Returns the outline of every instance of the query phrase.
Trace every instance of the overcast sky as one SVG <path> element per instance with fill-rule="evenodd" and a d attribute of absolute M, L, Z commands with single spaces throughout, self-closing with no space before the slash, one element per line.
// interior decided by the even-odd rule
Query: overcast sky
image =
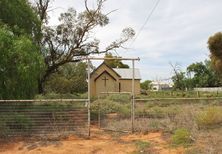
<path fill-rule="evenodd" d="M 194 62 L 198 62 L 208 58 L 209 52 L 207 48 L 207 41 L 210 35 L 222 30 L 222 17 L 221 19 L 222 11 L 221 7 L 222 5 L 222 0 L 160 0 L 160 2 L 153 13 L 150 19 L 133 42 L 129 41 L 125 46 L 130 48 L 129 50 L 121 49 L 116 50 L 121 57 L 141 57 L 140 61 L 136 63 L 136 67 L 141 69 L 140 70 L 143 80 L 149 79 L 153 80 L 158 79 L 166 79 L 172 77 L 172 69 L 168 62 L 179 63 L 182 69 L 184 69 L 190 64 Z M 111 42 L 120 36 L 121 30 L 126 27 L 131 27 L 138 33 L 141 27 L 145 22 L 151 11 L 157 2 L 157 0 L 107 0 L 104 7 L 104 12 L 108 12 L 116 9 L 118 10 L 109 15 L 110 20 L 110 24 L 101 29 L 97 30 L 96 37 L 101 40 L 101 47 L 104 47 Z M 84 0 L 54 0 L 51 6 L 56 9 L 50 13 L 50 25 L 55 25 L 59 23 L 57 19 L 60 13 L 66 11 L 70 6 L 81 12 L 84 8 Z M 89 0 L 92 7 L 95 5 L 96 0 Z"/>

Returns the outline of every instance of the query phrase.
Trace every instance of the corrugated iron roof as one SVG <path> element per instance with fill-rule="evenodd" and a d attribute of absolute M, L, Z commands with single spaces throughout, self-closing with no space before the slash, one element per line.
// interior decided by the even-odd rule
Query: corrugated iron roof
<path fill-rule="evenodd" d="M 133 77 L 133 69 L 131 68 L 113 68 L 114 71 L 120 75 L 122 79 L 132 79 Z M 141 79 L 141 77 L 140 72 L 138 68 L 135 68 L 135 79 Z"/>

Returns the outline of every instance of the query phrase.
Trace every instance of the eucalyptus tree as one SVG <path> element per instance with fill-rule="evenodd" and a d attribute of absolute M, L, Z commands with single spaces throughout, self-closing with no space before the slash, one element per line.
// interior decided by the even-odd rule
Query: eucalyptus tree
<path fill-rule="evenodd" d="M 129 68 L 129 65 L 125 64 L 119 59 L 105 59 L 104 62 L 109 66 L 113 68 Z M 106 53 L 105 56 L 105 58 L 123 58 L 118 56 L 113 56 L 112 53 Z"/>
<path fill-rule="evenodd" d="M 48 18 L 47 11 L 49 7 L 50 0 L 37 0 L 35 7 L 41 21 L 42 25 L 42 33 L 43 37 L 41 41 L 41 54 L 43 55 L 46 66 L 45 72 L 44 73 L 39 80 L 39 91 L 40 93 L 44 92 L 44 85 L 47 80 L 53 73 L 57 72 L 59 68 L 65 64 L 72 62 L 78 62 L 88 55 L 105 53 L 111 50 L 122 47 L 123 43 L 124 43 L 133 37 L 135 34 L 134 30 L 130 28 L 123 29 L 119 39 L 117 39 L 110 43 L 106 48 L 102 49 L 99 48 L 100 44 L 100 40 L 94 37 L 93 33 L 96 27 L 105 27 L 109 22 L 108 16 L 110 12 L 106 13 L 103 13 L 103 7 L 105 0 L 97 0 L 97 4 L 95 8 L 89 8 L 87 0 L 83 1 L 85 4 L 85 10 L 82 12 L 77 12 L 74 8 L 70 8 L 65 12 L 60 14 L 59 20 L 59 24 L 53 27 L 47 25 Z"/>

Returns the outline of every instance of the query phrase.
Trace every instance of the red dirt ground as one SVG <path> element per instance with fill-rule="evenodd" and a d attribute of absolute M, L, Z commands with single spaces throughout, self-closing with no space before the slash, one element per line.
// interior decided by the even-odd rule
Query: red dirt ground
<path fill-rule="evenodd" d="M 163 138 L 161 132 L 153 133 L 149 133 L 145 135 L 143 134 L 125 134 L 120 136 L 116 136 L 110 133 L 105 132 L 101 130 L 94 128 L 92 131 L 92 135 L 90 139 L 85 139 L 74 136 L 70 136 L 70 137 L 64 140 L 58 141 L 32 142 L 28 142 L 20 141 L 15 143 L 5 144 L 0 144 L 0 154 L 114 154 L 119 154 L 132 153 L 139 150 L 135 145 L 135 141 L 146 141 L 151 143 L 152 152 L 156 154 L 183 154 L 184 149 L 182 148 L 173 149 L 169 147 L 169 145 Z"/>

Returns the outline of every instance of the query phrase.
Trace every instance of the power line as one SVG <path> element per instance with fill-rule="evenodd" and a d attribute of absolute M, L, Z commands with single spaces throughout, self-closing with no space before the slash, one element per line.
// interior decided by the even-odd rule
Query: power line
<path fill-rule="evenodd" d="M 157 0 L 157 1 L 154 6 L 150 13 L 147 17 L 143 25 L 142 25 L 134 39 L 132 41 L 130 45 L 131 47 L 133 44 L 136 40 L 140 34 L 141 32 L 144 28 L 150 19 L 153 13 L 157 7 L 160 1 L 161 0 Z"/>

